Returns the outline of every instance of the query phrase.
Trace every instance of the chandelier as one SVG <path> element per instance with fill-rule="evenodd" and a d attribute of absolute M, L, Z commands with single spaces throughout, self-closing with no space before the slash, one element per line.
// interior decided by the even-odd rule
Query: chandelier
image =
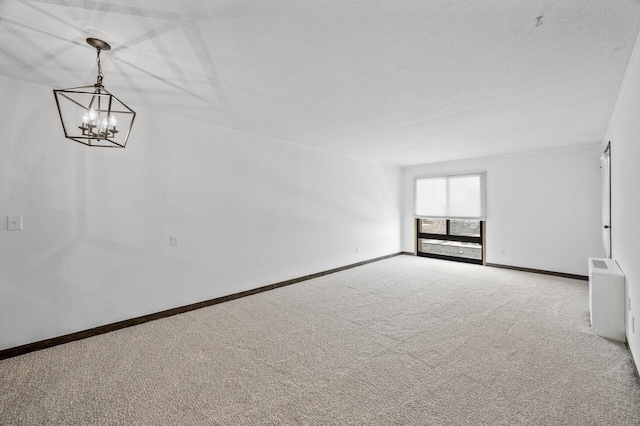
<path fill-rule="evenodd" d="M 98 73 L 95 85 L 53 90 L 58 110 L 66 138 L 90 146 L 125 148 L 136 115 L 134 111 L 105 89 L 102 83 L 103 77 L 100 59 L 101 50 L 107 51 L 111 49 L 109 44 L 101 40 L 87 37 L 86 42 L 97 50 L 97 59 Z"/>

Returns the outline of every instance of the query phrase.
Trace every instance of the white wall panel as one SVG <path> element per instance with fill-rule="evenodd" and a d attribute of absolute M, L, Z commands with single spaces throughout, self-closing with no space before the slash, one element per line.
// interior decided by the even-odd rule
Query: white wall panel
<path fill-rule="evenodd" d="M 0 76 L 0 91 L 9 102 L 0 103 L 0 234 L 0 350 L 158 311 L 221 296 L 398 252 L 400 248 L 401 210 L 401 171 L 399 167 L 355 159 L 135 107 L 135 99 L 125 99 L 139 113 L 126 150 L 91 148 L 64 139 L 51 88 Z M 6 215 L 24 215 L 24 231 L 7 231 Z M 171 235 L 179 236 L 179 246 L 170 246 Z"/>
<path fill-rule="evenodd" d="M 404 190 L 403 251 L 414 251 L 414 229 L 412 211 L 414 177 L 486 171 L 486 262 L 506 265 L 582 275 L 587 275 L 587 256 L 603 256 L 600 232 L 601 224 L 600 145 L 594 145 L 577 148 L 518 155 L 475 159 L 408 167 L 404 171 Z"/>
<path fill-rule="evenodd" d="M 640 223 L 640 52 L 640 36 L 639 36 L 622 85 L 618 100 L 602 149 L 611 141 L 611 184 L 612 212 L 611 216 L 612 256 L 618 263 L 626 278 L 627 307 L 626 312 L 626 333 L 629 346 L 634 356 L 636 366 L 640 366 Z M 635 318 L 635 331 L 631 324 Z M 631 310 L 628 309 L 629 298 L 631 302 Z"/>

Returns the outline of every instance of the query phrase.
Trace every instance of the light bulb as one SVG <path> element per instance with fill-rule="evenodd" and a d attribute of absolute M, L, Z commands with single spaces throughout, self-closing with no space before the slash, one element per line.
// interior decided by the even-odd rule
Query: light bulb
<path fill-rule="evenodd" d="M 117 122 L 115 115 L 111 114 L 109 119 L 109 123 L 112 128 L 115 129 Z"/>
<path fill-rule="evenodd" d="M 93 122 L 96 118 L 97 116 L 96 111 L 92 108 L 90 108 L 88 112 L 88 119 Z"/>
<path fill-rule="evenodd" d="M 89 114 L 85 113 L 82 118 L 82 124 L 85 125 L 88 123 L 88 115 Z"/>

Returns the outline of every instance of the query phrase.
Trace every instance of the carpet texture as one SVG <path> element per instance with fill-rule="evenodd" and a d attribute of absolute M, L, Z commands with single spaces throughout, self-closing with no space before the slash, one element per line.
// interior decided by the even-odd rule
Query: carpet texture
<path fill-rule="evenodd" d="M 595 336 L 589 324 L 588 283 L 570 279 L 407 256 L 399 256 L 312 280 L 64 345 L 0 361 L 0 424 L 5 425 L 296 425 L 640 425 L 640 393 L 629 354 L 623 344 Z"/>

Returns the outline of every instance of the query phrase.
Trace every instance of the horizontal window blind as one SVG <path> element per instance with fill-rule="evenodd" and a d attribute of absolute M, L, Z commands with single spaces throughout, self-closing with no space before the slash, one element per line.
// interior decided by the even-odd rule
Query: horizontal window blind
<path fill-rule="evenodd" d="M 415 178 L 415 216 L 420 217 L 458 219 L 470 219 L 485 220 L 485 172 L 478 173 L 422 178 Z"/>

